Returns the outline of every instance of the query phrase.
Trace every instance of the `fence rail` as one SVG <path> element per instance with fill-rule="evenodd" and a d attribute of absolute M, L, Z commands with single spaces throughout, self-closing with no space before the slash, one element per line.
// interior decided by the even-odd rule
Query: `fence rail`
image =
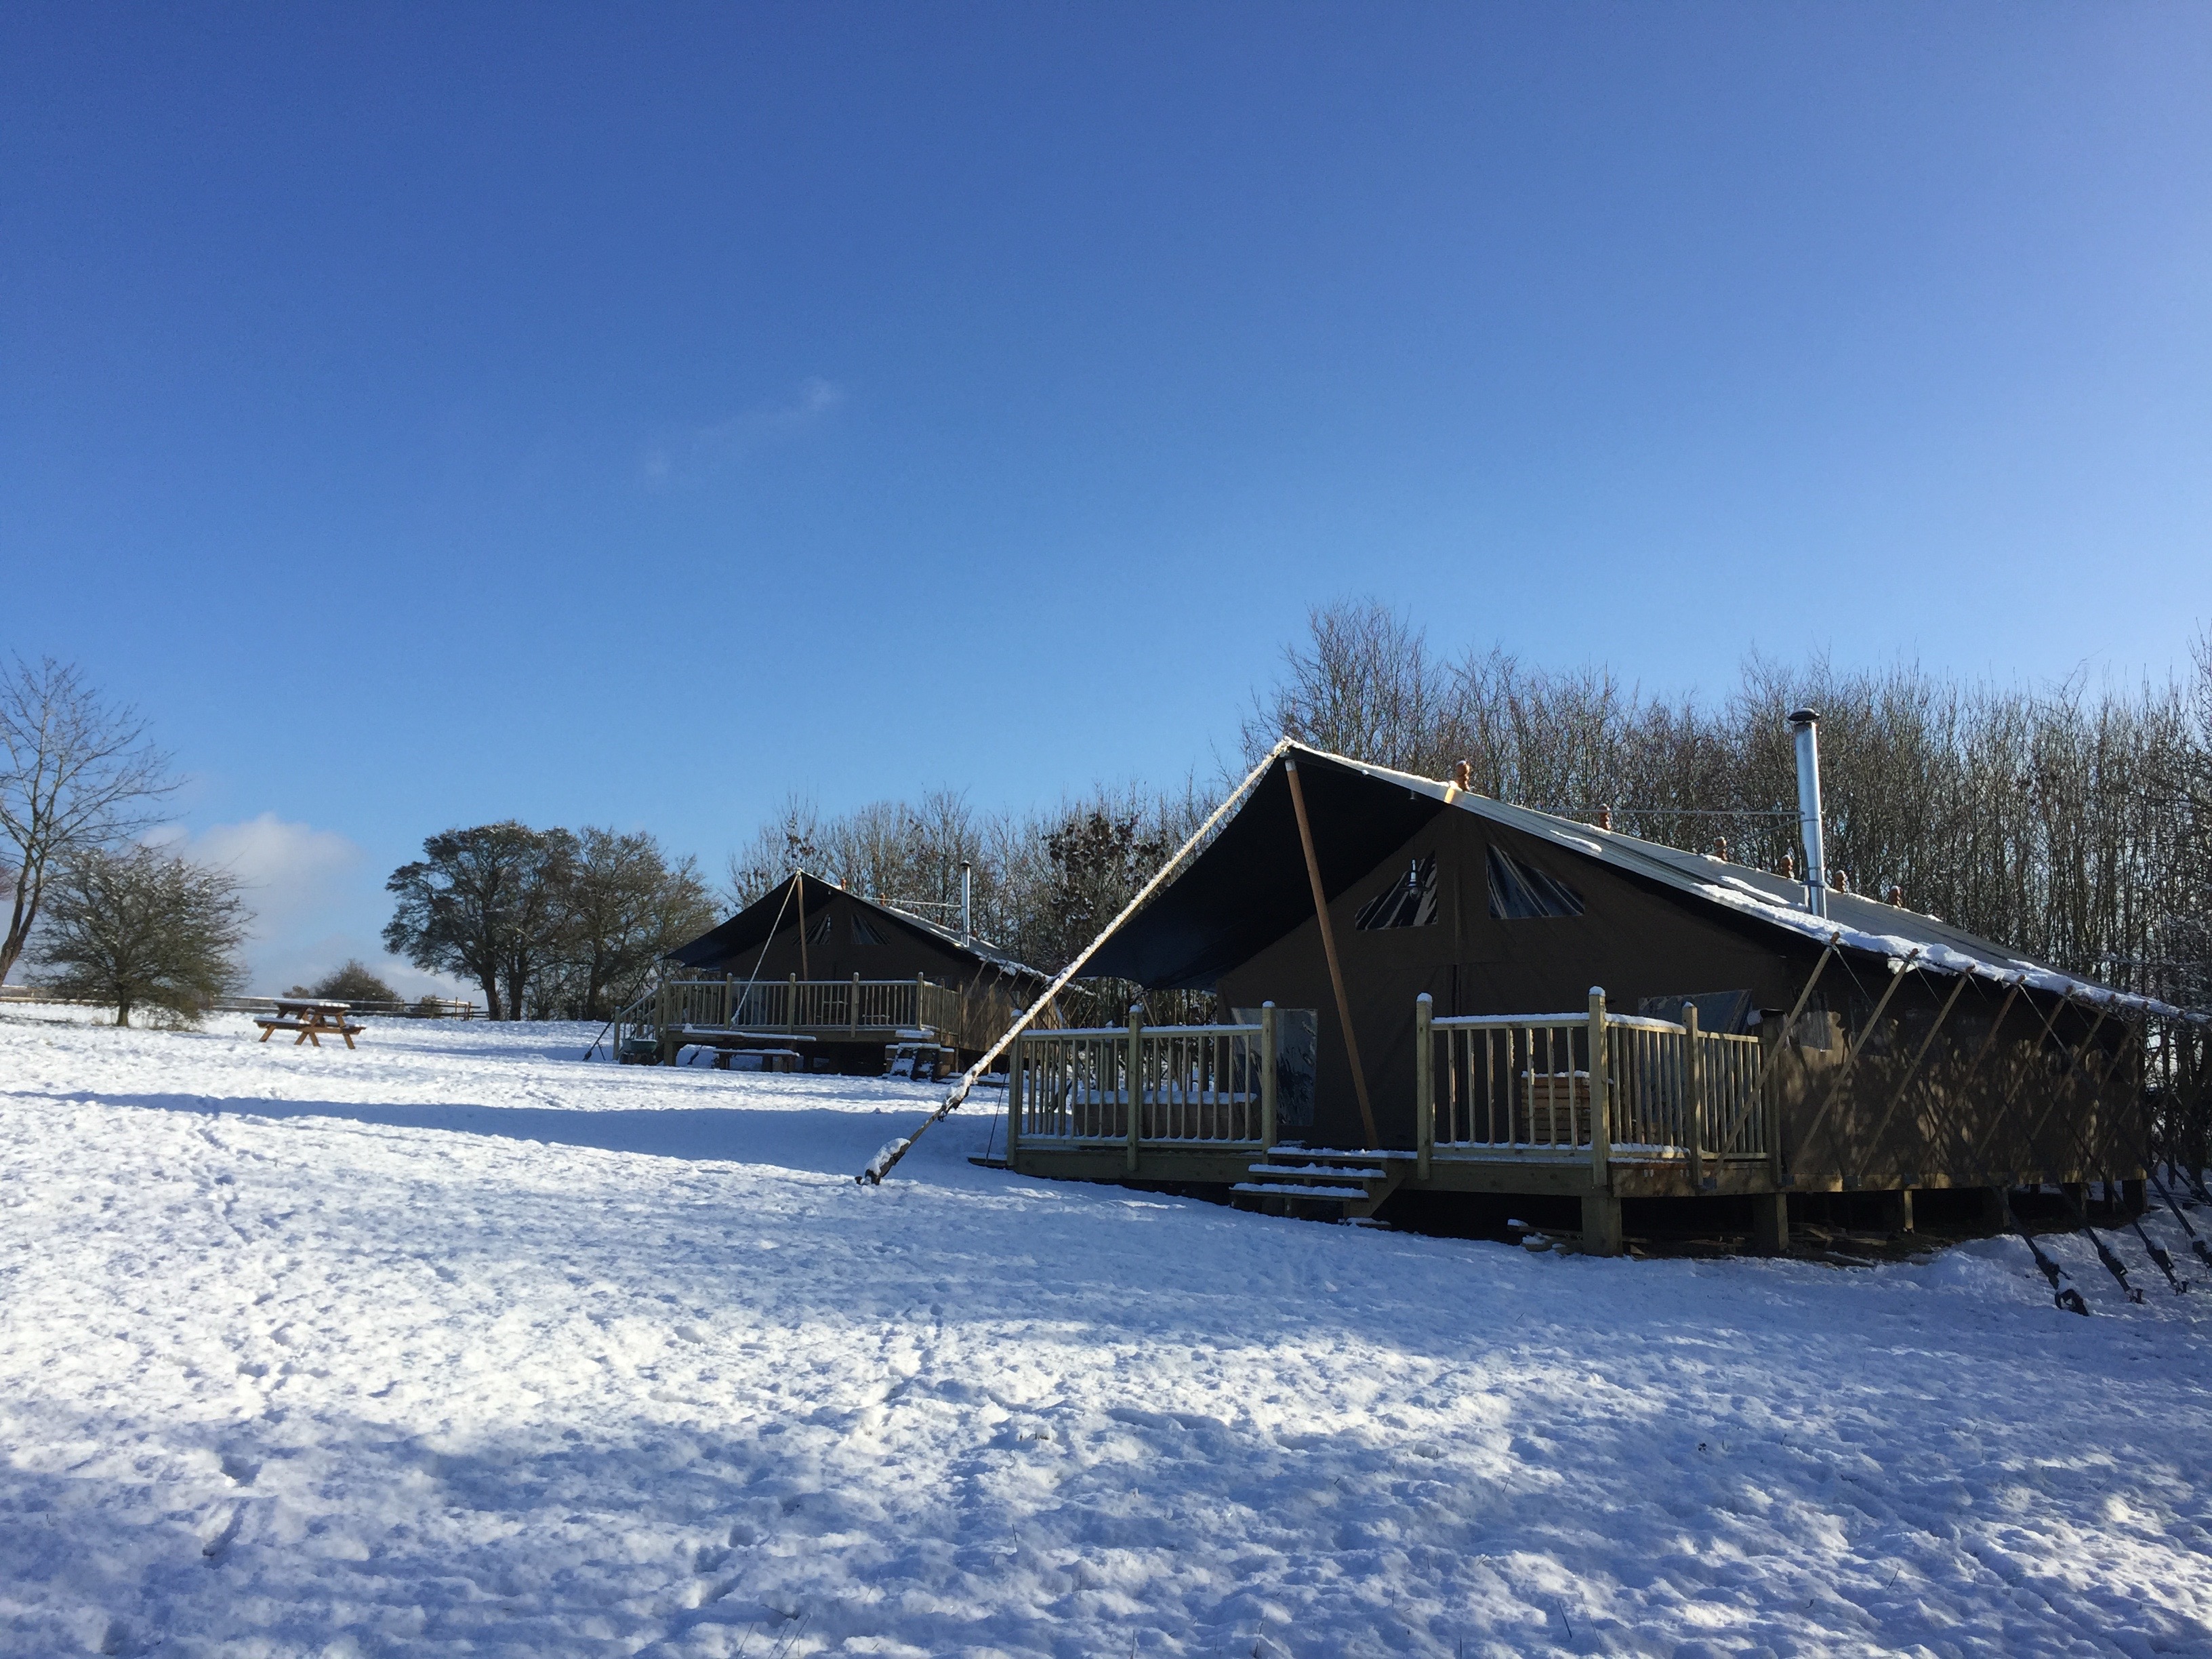
<path fill-rule="evenodd" d="M 1586 1012 L 1435 1017 L 1431 998 L 1421 996 L 1416 1005 L 1417 1153 L 1424 1176 L 1433 1155 L 1589 1160 L 1595 1168 L 1615 1161 L 1685 1160 L 1699 1175 L 1705 1159 L 1767 1159 L 1774 1145 L 1771 1116 L 1763 1088 L 1760 1044 L 1756 1037 L 1700 1032 L 1692 1006 L 1682 1024 L 1607 1012 L 1601 993 L 1594 993 Z"/>
<path fill-rule="evenodd" d="M 1275 1010 L 1268 1005 L 1260 1024 L 1146 1027 L 1134 1017 L 1127 1026 L 1024 1032 L 1013 1043 L 1008 1060 L 1008 1157 L 1024 1144 L 1120 1143 L 1133 1171 L 1145 1147 L 1263 1151 L 1275 1143 Z"/>
<path fill-rule="evenodd" d="M 483 1017 L 480 1006 L 466 1000 L 426 997 L 414 1000 L 354 1000 L 347 1004 L 350 1013 L 392 1018 L 471 1019 Z M 46 1003 L 60 1005 L 113 1007 L 113 999 L 65 994 L 36 986 L 0 986 L 0 1002 Z M 271 996 L 237 996 L 216 999 L 207 1006 L 212 1012 L 271 1013 L 279 1000 Z"/>

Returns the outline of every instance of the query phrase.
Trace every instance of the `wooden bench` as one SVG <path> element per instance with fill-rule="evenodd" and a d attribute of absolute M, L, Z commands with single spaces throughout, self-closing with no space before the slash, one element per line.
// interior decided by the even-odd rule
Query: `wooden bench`
<path fill-rule="evenodd" d="M 349 1051 L 356 1047 L 353 1038 L 367 1028 L 349 1020 L 350 1004 L 337 1000 L 272 998 L 276 1012 L 270 1015 L 255 1017 L 254 1024 L 262 1028 L 261 1042 L 265 1043 L 276 1030 L 296 1031 L 295 1047 L 305 1042 L 320 1048 L 320 1036 L 328 1035 L 342 1037 Z"/>

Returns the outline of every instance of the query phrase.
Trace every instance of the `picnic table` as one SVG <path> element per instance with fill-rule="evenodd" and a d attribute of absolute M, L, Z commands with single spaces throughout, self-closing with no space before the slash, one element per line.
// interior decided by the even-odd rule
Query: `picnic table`
<path fill-rule="evenodd" d="M 294 1046 L 307 1042 L 319 1048 L 321 1034 L 342 1036 L 349 1050 L 356 1048 L 352 1038 L 366 1028 L 349 1020 L 350 1003 L 340 999 L 273 998 L 274 1014 L 256 1017 L 254 1024 L 263 1028 L 260 1041 L 265 1043 L 272 1033 L 281 1030 L 298 1032 Z"/>
<path fill-rule="evenodd" d="M 717 1051 L 714 1065 L 718 1069 L 728 1069 L 734 1054 L 748 1053 L 758 1055 L 762 1070 L 798 1071 L 805 1057 L 802 1050 L 814 1042 L 814 1037 L 784 1032 L 757 1032 L 728 1028 L 686 1024 L 668 1028 L 662 1040 L 669 1044 L 670 1060 L 685 1047 L 711 1048 Z"/>

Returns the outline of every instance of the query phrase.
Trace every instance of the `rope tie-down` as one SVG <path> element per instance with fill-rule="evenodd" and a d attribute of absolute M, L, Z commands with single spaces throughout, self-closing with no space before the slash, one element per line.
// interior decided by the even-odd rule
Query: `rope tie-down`
<path fill-rule="evenodd" d="M 884 1146 L 855 1179 L 861 1185 L 878 1185 L 929 1128 L 958 1108 L 989 1067 L 1048 1007 L 1094 954 L 1169 879 L 1291 744 L 1286 737 L 1273 747 L 1160 869 L 1085 947 L 1057 974 L 1035 1001 L 1018 1016 L 994 1043 L 954 1083 L 945 1102 L 911 1133 Z"/>

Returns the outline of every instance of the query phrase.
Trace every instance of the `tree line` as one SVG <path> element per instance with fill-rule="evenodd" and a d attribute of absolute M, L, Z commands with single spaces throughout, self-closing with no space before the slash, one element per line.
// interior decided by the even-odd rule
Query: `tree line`
<path fill-rule="evenodd" d="M 1902 663 L 1874 669 L 1749 657 L 1721 695 L 1650 694 L 1601 668 L 1549 669 L 1500 649 L 1438 648 L 1414 621 L 1372 603 L 1319 607 L 1240 723 L 1248 764 L 1280 737 L 1435 778 L 1466 761 L 1478 792 L 1773 870 L 1792 869 L 1798 854 L 1794 750 L 1782 716 L 1808 703 L 1820 712 L 1828 859 L 1837 879 L 2106 981 L 2195 1006 L 2212 1006 L 2212 631 L 2200 636 L 2190 671 L 2130 684 L 1991 685 Z M 1042 811 L 983 812 L 952 789 L 831 814 L 794 795 L 730 859 L 720 893 L 647 833 L 495 823 L 440 832 L 386 883 L 396 905 L 385 944 L 418 967 L 476 983 L 494 1018 L 606 1018 L 651 982 L 665 954 L 799 869 L 957 927 L 963 864 L 971 872 L 974 929 L 982 939 L 1048 972 L 1070 960 L 1188 835 L 1231 778 L 1162 790 L 1102 787 Z M 135 713 L 103 702 L 72 669 L 47 661 L 0 678 L 0 831 L 12 902 L 0 976 L 27 955 L 58 988 L 185 1018 L 234 985 L 246 915 L 235 881 L 144 843 L 174 779 Z M 1115 1018 L 1135 988 L 1098 983 L 1078 994 L 1077 1018 Z"/>
<path fill-rule="evenodd" d="M 934 790 L 915 803 L 879 801 L 842 814 L 824 815 L 812 801 L 793 795 L 728 864 L 726 895 L 734 907 L 750 903 L 799 869 L 956 929 L 960 924 L 963 865 L 969 869 L 972 927 L 977 937 L 1031 966 L 1054 972 L 1096 935 L 1202 820 L 1210 807 L 1194 779 L 1171 792 L 1101 786 L 1047 811 L 979 813 L 958 791 Z M 1073 988 L 1063 1000 L 1072 1018 L 1119 1018 L 1136 988 L 1103 981 Z"/>
<path fill-rule="evenodd" d="M 1550 669 L 1498 648 L 1439 649 L 1415 622 L 1378 604 L 1349 602 L 1317 608 L 1240 723 L 1240 748 L 1248 767 L 1284 735 L 1352 757 L 1440 780 L 1467 761 L 1476 792 L 1681 848 L 1802 876 L 1794 744 L 1783 717 L 1807 704 L 1820 711 L 1827 856 L 1834 878 L 2103 981 L 2191 1006 L 2212 1006 L 2212 631 L 2200 637 L 2190 672 L 2126 684 L 1996 685 L 1936 672 L 1913 663 L 1842 670 L 1820 655 L 1794 664 L 1753 654 L 1718 696 L 1649 693 L 1603 668 Z M 1174 792 L 1102 791 L 1047 813 L 981 815 L 951 791 L 830 817 L 793 798 L 730 866 L 731 897 L 746 901 L 797 866 L 941 916 L 957 898 L 959 863 L 974 866 L 977 930 L 1038 968 L 1056 969 L 1095 933 L 1201 818 L 1210 801 L 1189 781 Z M 1091 999 L 1111 1018 L 1134 988 L 1100 986 Z"/>
<path fill-rule="evenodd" d="M 1255 699 L 1240 735 L 1253 759 L 1284 734 L 1376 763 L 1439 778 L 1467 759 L 1474 790 L 1504 800 L 1595 822 L 1653 841 L 1780 871 L 1798 857 L 1795 750 L 1783 716 L 1802 705 L 1819 711 L 1827 859 L 1837 879 L 2112 984 L 2197 1006 L 2212 1004 L 2212 629 L 2199 635 L 2190 672 L 2094 687 L 2080 677 L 2040 689 L 1964 680 L 1910 663 L 1847 671 L 1819 656 L 1794 665 L 1753 655 L 1718 698 L 1650 695 L 1601 668 L 1562 671 L 1531 665 L 1503 650 L 1438 651 L 1417 624 L 1379 605 L 1340 603 L 1313 612 L 1307 638 L 1287 649 L 1278 683 Z"/>
<path fill-rule="evenodd" d="M 606 1018 L 628 1003 L 655 975 L 660 957 L 715 924 L 717 909 L 692 857 L 670 858 L 652 835 L 599 828 L 538 830 L 509 821 L 441 832 L 425 840 L 423 857 L 396 869 L 386 884 L 395 898 L 395 912 L 383 935 L 386 948 L 424 969 L 474 982 L 481 988 L 489 1018 Z"/>

